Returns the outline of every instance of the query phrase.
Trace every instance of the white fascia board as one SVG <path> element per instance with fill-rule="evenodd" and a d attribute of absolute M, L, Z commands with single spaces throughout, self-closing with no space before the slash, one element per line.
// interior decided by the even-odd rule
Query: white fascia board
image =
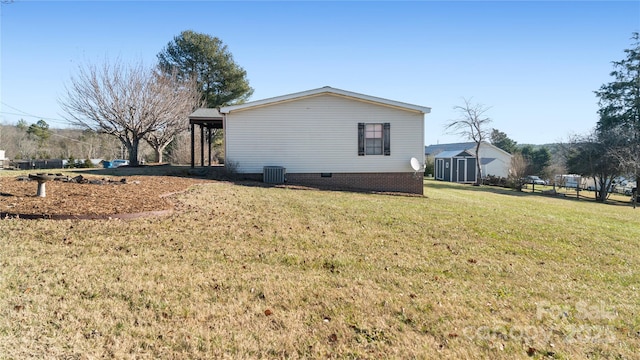
<path fill-rule="evenodd" d="M 481 144 L 481 149 L 482 147 L 483 146 L 487 146 L 492 148 L 510 157 L 514 156 L 513 155 L 502 149 L 488 142 L 484 141 Z M 469 149 L 465 149 L 468 151 L 472 150 L 475 151 L 475 146 L 474 146 Z"/>
<path fill-rule="evenodd" d="M 391 100 L 352 92 L 326 86 L 322 88 L 315 89 L 286 95 L 254 101 L 242 104 L 223 107 L 220 108 L 220 113 L 225 114 L 238 110 L 242 110 L 264 106 L 272 105 L 278 103 L 291 101 L 307 97 L 325 94 L 331 94 L 345 97 L 367 102 L 389 106 L 401 109 L 419 112 L 425 114 L 430 113 L 431 108 Z"/>

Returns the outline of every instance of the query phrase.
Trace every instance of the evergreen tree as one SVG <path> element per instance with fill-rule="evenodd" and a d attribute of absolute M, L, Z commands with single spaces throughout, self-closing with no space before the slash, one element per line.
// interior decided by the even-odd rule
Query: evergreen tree
<path fill-rule="evenodd" d="M 490 135 L 490 142 L 495 146 L 513 155 L 517 150 L 517 142 L 509 138 L 506 133 L 502 132 L 497 129 L 493 129 Z"/>
<path fill-rule="evenodd" d="M 29 135 L 34 137 L 37 139 L 39 147 L 45 146 L 46 141 L 51 137 L 51 131 L 49 130 L 49 126 L 45 121 L 41 119 L 36 123 L 29 126 L 26 131 Z"/>
<path fill-rule="evenodd" d="M 246 72 L 243 68 L 236 64 L 231 53 L 219 38 L 188 30 L 175 37 L 157 56 L 161 70 L 167 74 L 177 70 L 178 76 L 185 78 L 195 77 L 207 107 L 214 108 L 235 103 L 241 103 L 247 100 L 253 93 L 246 76 Z"/>
<path fill-rule="evenodd" d="M 530 145 L 524 145 L 520 150 L 522 155 L 528 164 L 527 170 L 527 174 L 535 175 L 539 175 L 543 174 L 546 167 L 550 165 L 551 156 L 547 148 L 542 147 L 535 149 Z"/>
<path fill-rule="evenodd" d="M 623 139 L 618 148 L 614 150 L 615 160 L 619 162 L 626 172 L 635 176 L 636 180 L 640 180 L 640 34 L 636 32 L 632 37 L 632 48 L 624 50 L 626 57 L 622 60 L 612 62 L 614 69 L 610 74 L 613 78 L 612 82 L 603 85 L 595 93 L 599 99 L 599 111 L 600 119 L 597 125 L 597 132 L 614 132 Z"/>

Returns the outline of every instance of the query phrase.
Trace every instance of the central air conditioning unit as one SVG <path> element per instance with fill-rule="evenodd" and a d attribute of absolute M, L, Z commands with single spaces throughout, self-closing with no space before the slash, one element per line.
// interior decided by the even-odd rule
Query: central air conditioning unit
<path fill-rule="evenodd" d="M 263 166 L 263 182 L 270 184 L 282 184 L 285 182 L 286 170 L 283 166 Z"/>

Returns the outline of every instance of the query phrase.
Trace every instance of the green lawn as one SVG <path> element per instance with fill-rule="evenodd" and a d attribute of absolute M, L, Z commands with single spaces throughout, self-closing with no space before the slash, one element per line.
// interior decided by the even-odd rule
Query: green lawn
<path fill-rule="evenodd" d="M 247 186 L 229 183 L 216 183 L 194 188 L 175 197 L 179 210 L 171 217 L 121 221 L 52 221 L 0 220 L 0 358 L 268 358 L 563 358 L 635 358 L 640 351 L 640 209 L 565 198 L 554 198 L 502 189 L 425 181 L 425 197 L 399 196 Z"/>

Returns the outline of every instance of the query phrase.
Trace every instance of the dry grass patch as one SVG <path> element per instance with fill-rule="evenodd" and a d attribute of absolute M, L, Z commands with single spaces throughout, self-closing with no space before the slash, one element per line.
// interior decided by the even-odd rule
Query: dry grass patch
<path fill-rule="evenodd" d="M 0 221 L 0 358 L 82 357 L 151 358 L 543 358 L 634 358 L 639 351 L 640 323 L 638 308 L 640 213 L 628 208 L 511 193 L 507 191 L 426 182 L 425 198 L 253 187 L 216 183 L 195 188 L 174 197 L 177 213 L 166 218 L 125 221 L 40 221 L 6 220 Z"/>

